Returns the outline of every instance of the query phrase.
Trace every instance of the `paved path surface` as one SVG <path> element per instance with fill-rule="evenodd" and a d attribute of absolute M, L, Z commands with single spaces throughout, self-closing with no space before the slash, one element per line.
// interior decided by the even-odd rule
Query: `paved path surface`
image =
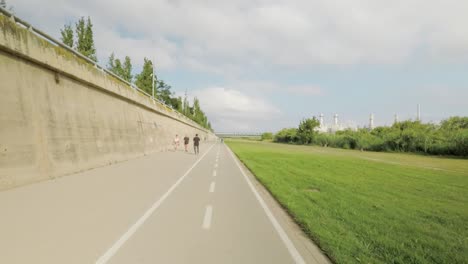
<path fill-rule="evenodd" d="M 181 151 L 160 153 L 129 161 L 11 190 L 0 192 L 0 263 L 282 263 L 329 263 L 314 245 L 310 243 L 262 187 L 243 168 L 224 144 L 204 144 L 199 155 L 185 153 Z"/>

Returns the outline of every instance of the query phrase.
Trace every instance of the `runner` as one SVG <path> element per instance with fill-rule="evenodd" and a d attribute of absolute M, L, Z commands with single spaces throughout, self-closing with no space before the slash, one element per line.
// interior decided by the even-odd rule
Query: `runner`
<path fill-rule="evenodd" d="M 175 135 L 177 136 L 175 136 L 173 144 L 174 144 L 174 151 L 176 151 L 179 145 L 179 138 L 177 134 Z"/>
<path fill-rule="evenodd" d="M 184 140 L 185 152 L 189 152 L 188 151 L 189 137 L 186 135 L 185 134 Z"/>
<path fill-rule="evenodd" d="M 194 150 L 195 154 L 199 154 L 199 147 L 200 137 L 199 139 L 198 134 L 195 134 L 197 135 L 193 138 L 194 146 Z"/>

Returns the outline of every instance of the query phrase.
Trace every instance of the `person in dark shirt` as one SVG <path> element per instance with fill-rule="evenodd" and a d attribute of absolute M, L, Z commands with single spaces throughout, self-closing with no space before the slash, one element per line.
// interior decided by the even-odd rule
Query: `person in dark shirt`
<path fill-rule="evenodd" d="M 195 154 L 199 154 L 199 147 L 200 137 L 199 139 L 198 134 L 195 134 L 197 135 L 193 138 L 194 146 L 194 150 Z"/>
<path fill-rule="evenodd" d="M 184 138 L 185 153 L 186 152 L 188 152 L 189 136 L 188 138 L 187 134 Z"/>

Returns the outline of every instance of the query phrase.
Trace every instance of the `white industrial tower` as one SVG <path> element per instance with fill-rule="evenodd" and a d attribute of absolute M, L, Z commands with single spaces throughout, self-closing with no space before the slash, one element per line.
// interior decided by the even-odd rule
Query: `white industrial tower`
<path fill-rule="evenodd" d="M 398 123 L 399 121 L 398 115 L 395 113 L 394 118 L 394 123 Z"/>
<path fill-rule="evenodd" d="M 369 128 L 370 130 L 374 129 L 374 114 L 372 113 L 370 114 L 369 123 Z"/>
<path fill-rule="evenodd" d="M 335 127 L 338 127 L 338 114 L 335 113 L 334 116 L 334 123 Z"/>
<path fill-rule="evenodd" d="M 420 108 L 420 104 L 417 104 L 417 116 L 416 121 L 421 121 Z"/>

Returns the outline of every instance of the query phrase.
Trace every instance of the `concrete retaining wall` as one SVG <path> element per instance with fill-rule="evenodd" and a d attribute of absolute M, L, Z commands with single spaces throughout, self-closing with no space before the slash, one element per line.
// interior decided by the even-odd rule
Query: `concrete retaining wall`
<path fill-rule="evenodd" d="M 197 133 L 208 140 L 215 140 L 214 134 L 183 118 L 178 113 L 152 100 L 130 87 L 59 47 L 57 47 L 9 21 L 6 17 L 0 15 L 0 190 L 11 188 L 113 163 L 130 159 L 154 152 L 168 150 L 175 134 L 193 136 Z"/>

